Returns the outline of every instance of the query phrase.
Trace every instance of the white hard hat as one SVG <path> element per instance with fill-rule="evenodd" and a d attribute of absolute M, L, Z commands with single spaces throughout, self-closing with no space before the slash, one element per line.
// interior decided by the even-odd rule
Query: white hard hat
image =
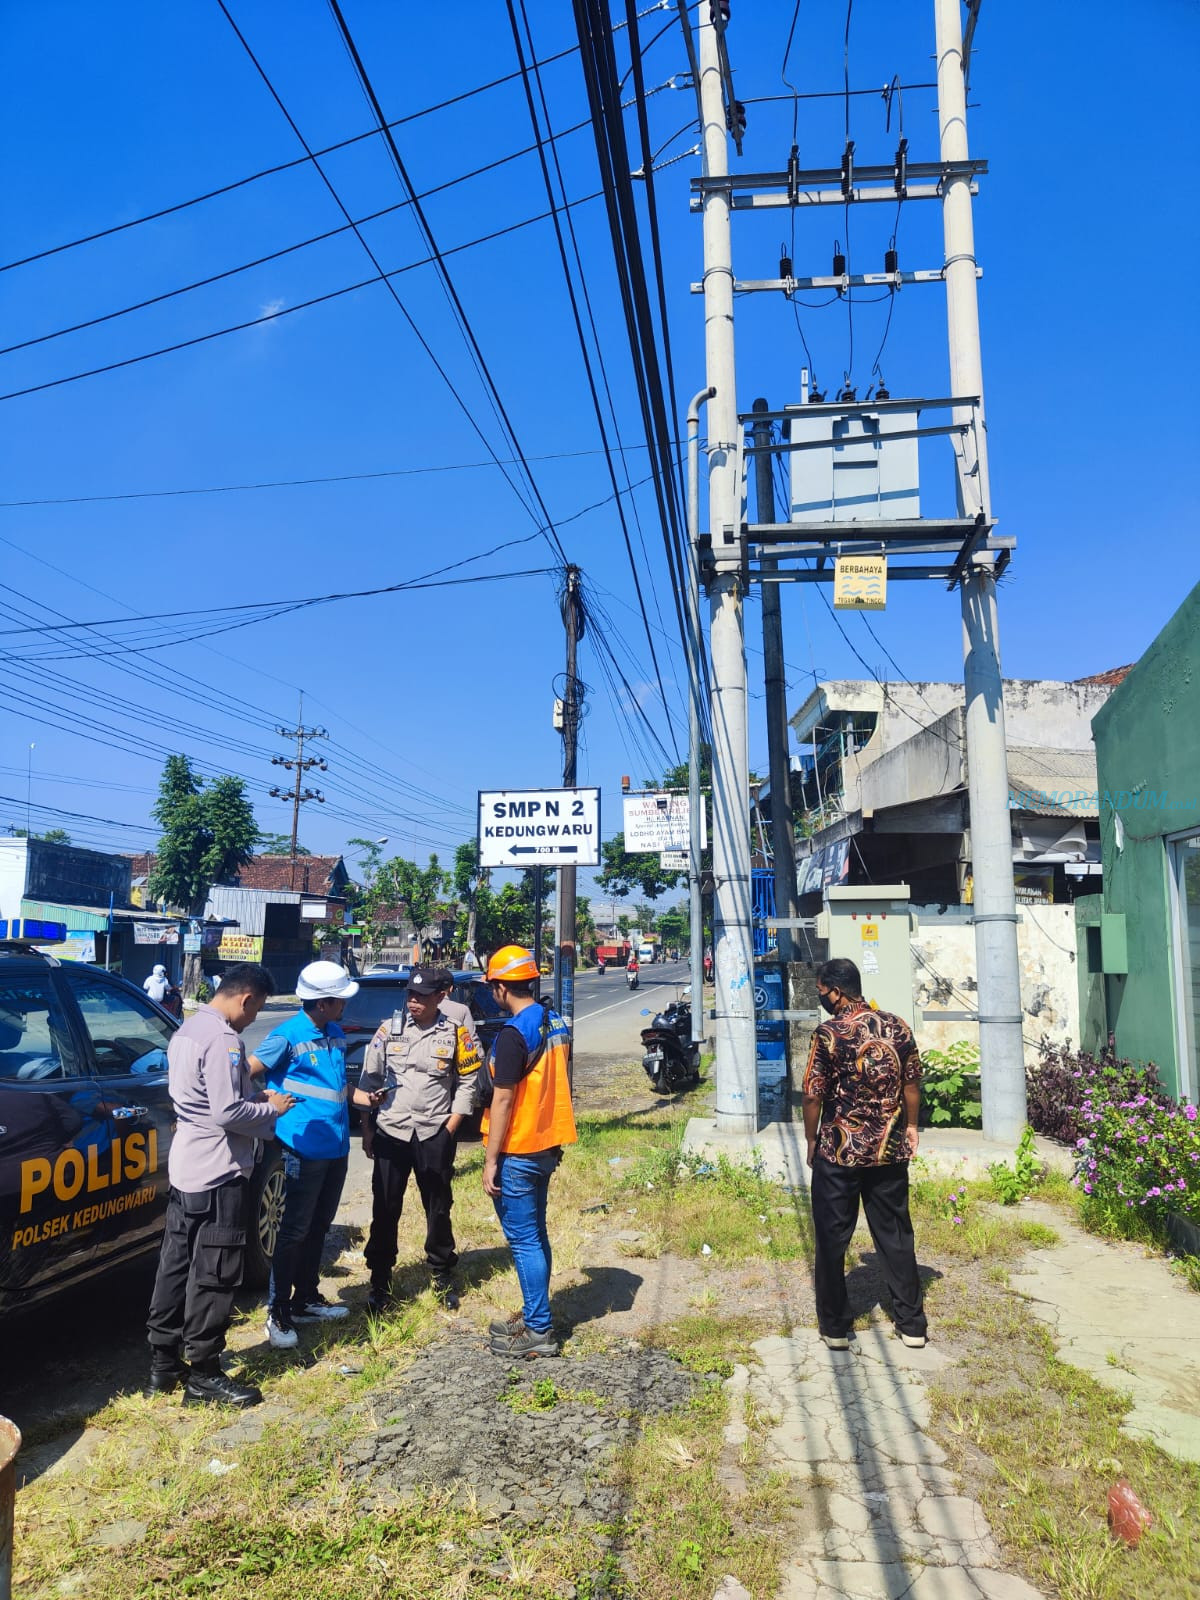
<path fill-rule="evenodd" d="M 327 960 L 320 960 L 303 967 L 296 982 L 296 994 L 301 1000 L 348 999 L 357 994 L 359 986 L 338 963 Z"/>

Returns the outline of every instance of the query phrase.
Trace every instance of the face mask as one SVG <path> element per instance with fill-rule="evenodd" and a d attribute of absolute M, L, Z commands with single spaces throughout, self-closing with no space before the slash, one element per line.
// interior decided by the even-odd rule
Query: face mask
<path fill-rule="evenodd" d="M 817 997 L 820 1005 L 826 1013 L 831 1015 L 835 1013 L 837 1009 L 836 1004 L 831 995 L 818 993 Z"/>

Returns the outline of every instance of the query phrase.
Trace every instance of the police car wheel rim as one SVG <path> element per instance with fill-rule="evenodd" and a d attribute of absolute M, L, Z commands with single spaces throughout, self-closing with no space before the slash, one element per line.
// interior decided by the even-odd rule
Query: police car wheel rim
<path fill-rule="evenodd" d="M 273 1256 L 283 1212 L 285 1184 L 285 1176 L 282 1164 L 268 1174 L 263 1186 L 258 1217 L 258 1233 L 260 1245 L 265 1256 L 269 1259 Z"/>

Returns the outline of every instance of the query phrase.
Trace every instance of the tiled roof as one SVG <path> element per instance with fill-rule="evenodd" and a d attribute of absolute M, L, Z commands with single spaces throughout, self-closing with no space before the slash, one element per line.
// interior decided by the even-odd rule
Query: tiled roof
<path fill-rule="evenodd" d="M 1083 677 L 1074 681 L 1079 684 L 1083 684 L 1114 688 L 1121 684 L 1129 673 L 1133 670 L 1134 663 L 1109 669 L 1093 675 Z"/>
<path fill-rule="evenodd" d="M 292 890 L 303 893 L 328 894 L 332 892 L 331 877 L 342 857 L 336 856 L 296 856 L 294 878 L 292 857 L 285 855 L 261 855 L 253 858 L 238 870 L 238 884 L 244 888 L 281 891 Z"/>

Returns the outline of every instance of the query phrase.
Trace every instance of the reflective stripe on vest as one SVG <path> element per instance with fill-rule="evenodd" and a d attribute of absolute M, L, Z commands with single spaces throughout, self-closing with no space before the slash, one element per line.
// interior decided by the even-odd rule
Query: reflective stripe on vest
<path fill-rule="evenodd" d="M 302 1098 L 312 1098 L 339 1104 L 347 1100 L 347 1091 L 344 1085 L 340 1090 L 334 1090 L 312 1082 L 287 1076 L 283 1081 L 280 1091 Z"/>

